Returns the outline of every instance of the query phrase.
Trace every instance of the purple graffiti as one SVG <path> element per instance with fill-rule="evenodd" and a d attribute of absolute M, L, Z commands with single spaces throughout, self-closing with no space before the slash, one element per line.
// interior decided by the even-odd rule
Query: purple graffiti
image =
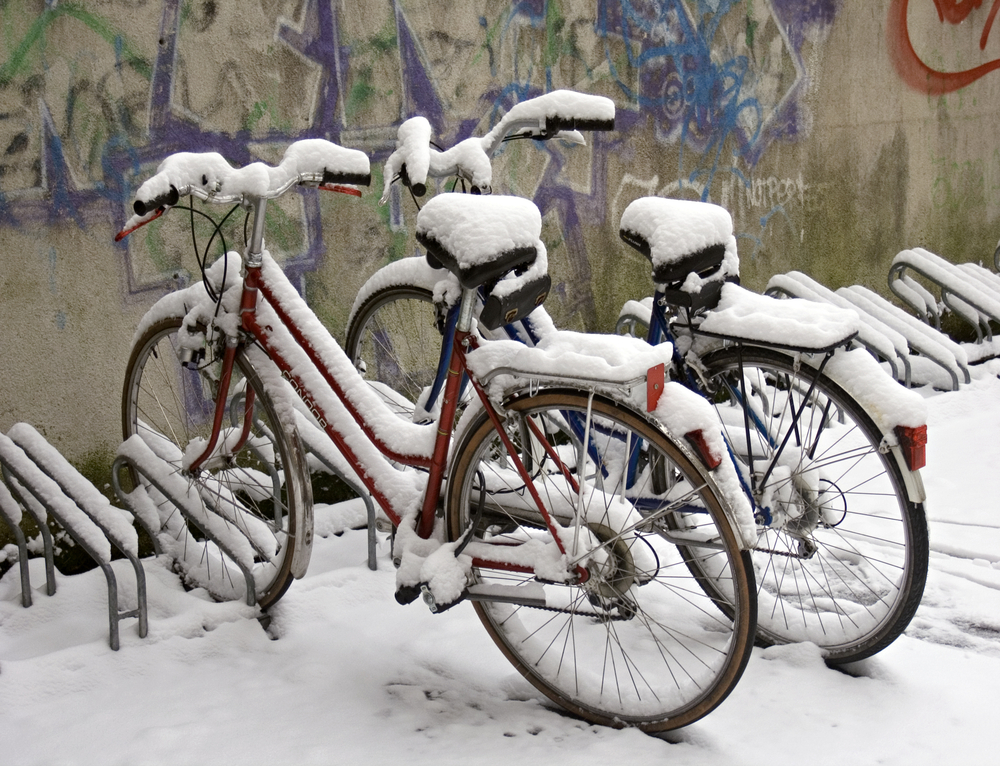
<path fill-rule="evenodd" d="M 583 241 L 583 221 L 598 226 L 607 212 L 604 153 L 625 145 L 623 133 L 652 119 L 655 140 L 681 145 L 681 179 L 709 193 L 716 173 L 733 172 L 734 157 L 751 168 L 773 142 L 796 136 L 799 129 L 798 96 L 803 86 L 802 41 L 833 23 L 840 0 L 774 0 L 766 6 L 771 39 L 800 77 L 785 87 L 776 104 L 760 104 L 755 96 L 756 69 L 753 55 L 718 56 L 720 25 L 727 19 L 739 22 L 747 7 L 733 0 L 599 0 L 591 31 L 605 43 L 605 64 L 626 99 L 619 111 L 617 137 L 592 137 L 591 192 L 569 190 L 560 175 L 563 159 L 558 149 L 544 147 L 551 155 L 534 197 L 541 210 L 558 216 L 575 275 L 586 280 L 591 272 Z M 70 220 L 83 229 L 98 224 L 120 227 L 128 217 L 134 179 L 174 151 L 217 151 L 238 165 L 256 160 L 255 145 L 319 136 L 339 142 L 345 129 L 344 106 L 352 73 L 352 53 L 342 34 L 339 3 L 334 0 L 306 0 L 299 27 L 278 23 L 276 38 L 319 68 L 319 94 L 307 128 L 298 131 L 271 129 L 263 136 L 248 129 L 229 132 L 208 129 L 175 102 L 179 76 L 178 53 L 183 20 L 181 0 L 162 0 L 155 59 L 149 70 L 148 138 L 139 141 L 120 131 L 104 141 L 100 183 L 89 189 L 76 189 L 60 137 L 43 101 L 41 108 L 44 197 L 0 195 L 0 226 L 18 227 Z M 439 140 L 446 144 L 468 136 L 479 123 L 479 114 L 448 115 L 422 42 L 407 17 L 399 0 L 390 0 L 399 60 L 398 83 L 387 84 L 400 95 L 400 113 L 387 125 L 371 125 L 378 140 L 367 148 L 377 163 L 393 149 L 390 127 L 407 117 L 420 113 L 430 119 Z M 543 0 L 520 0 L 509 4 L 495 24 L 481 18 L 482 50 L 488 54 L 494 78 L 478 101 L 493 122 L 516 101 L 551 89 L 558 56 L 551 40 L 523 72 L 515 61 L 508 82 L 499 79 L 493 33 L 516 35 L 521 27 L 558 36 L 551 5 Z M 287 269 L 296 283 L 319 266 L 325 252 L 317 193 L 303 190 L 305 248 L 288 261 Z M 170 281 L 143 282 L 135 275 L 128 250 L 120 249 L 128 299 L 169 288 Z M 580 309 L 587 320 L 593 314 L 592 298 L 583 298 Z M 624 54 L 630 73 L 616 71 Z M 576 30 L 587 29 L 587 22 L 577 21 Z M 748 30 L 748 46 L 752 55 L 752 33 Z M 58 13 L 48 6 L 41 14 Z"/>

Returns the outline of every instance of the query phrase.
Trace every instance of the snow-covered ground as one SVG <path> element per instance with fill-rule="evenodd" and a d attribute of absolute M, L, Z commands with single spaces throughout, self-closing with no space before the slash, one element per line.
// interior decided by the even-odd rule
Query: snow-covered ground
<path fill-rule="evenodd" d="M 996 763 L 996 713 L 1000 695 L 1000 384 L 996 362 L 959 393 L 927 394 L 930 413 L 928 466 L 924 471 L 931 534 L 931 570 L 922 605 L 906 634 L 879 655 L 844 672 L 828 669 L 811 644 L 755 650 L 741 683 L 729 699 L 705 720 L 662 739 L 587 725 L 558 712 L 515 673 L 488 638 L 467 604 L 435 617 L 419 603 L 402 608 L 393 601 L 394 574 L 383 542 L 377 572 L 367 569 L 365 531 L 331 535 L 348 510 L 339 506 L 317 508 L 318 539 L 309 572 L 278 604 L 266 631 L 245 604 L 212 602 L 202 592 L 186 592 L 163 561 L 146 560 L 150 625 L 148 638 L 139 639 L 132 619 L 122 623 L 122 649 L 112 653 L 107 644 L 107 589 L 100 571 L 59 579 L 55 597 L 36 591 L 32 608 L 21 608 L 17 567 L 0 580 L 0 764 L 265 763 L 516 763 L 823 764 L 889 764 Z M 132 578 L 127 563 L 118 570 L 125 589 Z M 45 577 L 35 568 L 32 581 L 40 585 Z"/>

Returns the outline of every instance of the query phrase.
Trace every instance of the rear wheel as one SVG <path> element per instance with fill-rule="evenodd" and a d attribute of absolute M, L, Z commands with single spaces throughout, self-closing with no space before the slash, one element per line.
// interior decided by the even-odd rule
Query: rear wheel
<path fill-rule="evenodd" d="M 274 406 L 244 350 L 237 351 L 220 444 L 229 436 L 230 449 L 220 448 L 197 475 L 186 474 L 210 514 L 222 521 L 223 534 L 214 536 L 224 544 L 226 536 L 237 533 L 250 542 L 253 560 L 241 562 L 251 573 L 257 601 L 263 609 L 277 601 L 292 582 L 297 535 L 307 547 L 312 537 L 308 522 L 311 499 L 304 455 L 296 433 L 281 425 Z M 210 434 L 221 359 L 210 346 L 195 370 L 186 368 L 178 360 L 182 319 L 174 316 L 152 325 L 134 345 L 127 369 L 122 407 L 124 439 L 136 434 L 176 471 L 184 473 L 184 453 L 189 448 L 200 453 Z M 233 599 L 245 597 L 245 580 L 239 565 L 160 493 L 148 485 L 149 496 L 158 503 L 162 525 L 160 537 L 191 584 L 201 586 L 219 598 Z M 248 439 L 238 440 L 246 422 L 246 403 L 251 392 L 254 404 L 250 412 Z"/>
<path fill-rule="evenodd" d="M 756 606 L 748 557 L 740 548 L 706 471 L 642 417 L 596 396 L 588 408 L 588 394 L 561 390 L 520 397 L 505 404 L 505 429 L 543 502 L 562 527 L 564 541 L 585 541 L 588 579 L 580 585 L 558 581 L 558 548 L 486 413 L 469 425 L 456 450 L 446 502 L 449 533 L 473 559 L 474 585 L 469 588 L 479 616 L 498 647 L 528 681 L 560 706 L 595 723 L 660 731 L 683 726 L 701 718 L 722 702 L 739 680 L 752 648 Z M 723 563 L 714 574 L 714 596 L 699 587 L 686 562 L 701 555 Z M 530 558 L 534 574 L 506 571 L 483 562 L 513 549 Z M 671 530 L 669 520 L 677 514 L 698 515 L 698 528 L 681 535 Z M 554 551 L 555 569 L 547 570 L 546 563 Z"/>
<path fill-rule="evenodd" d="M 879 449 L 883 436 L 854 399 L 828 377 L 782 353 L 766 349 L 743 348 L 741 377 L 739 350 L 726 348 L 703 358 L 728 443 L 735 452 L 760 508 L 768 509 L 771 519 L 757 528 L 761 533 L 752 554 L 758 590 L 758 636 L 761 643 L 813 642 L 823 649 L 830 663 L 844 663 L 868 657 L 885 647 L 903 632 L 920 604 L 928 566 L 927 528 L 922 506 L 909 502 L 900 469 L 892 455 Z M 701 561 L 696 565 L 703 569 L 712 562 Z"/>

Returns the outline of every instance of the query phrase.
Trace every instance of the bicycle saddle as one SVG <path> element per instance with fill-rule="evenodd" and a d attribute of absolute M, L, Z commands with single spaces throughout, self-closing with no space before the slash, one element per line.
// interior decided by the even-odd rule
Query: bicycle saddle
<path fill-rule="evenodd" d="M 540 213 L 532 202 L 516 197 L 443 194 L 436 197 L 421 209 L 417 219 L 417 239 L 427 250 L 426 260 L 433 268 L 446 268 L 456 276 L 464 288 L 480 288 L 484 303 L 478 319 L 488 331 L 522 319 L 546 300 L 552 282 L 547 272 L 547 253 L 539 238 L 541 223 Z"/>
<path fill-rule="evenodd" d="M 710 306 L 717 302 L 722 284 L 727 281 L 738 281 L 738 260 L 731 216 L 724 208 L 710 203 L 654 197 L 645 197 L 631 202 L 623 214 L 619 233 L 622 240 L 639 251 L 651 261 L 653 267 L 652 278 L 659 285 L 663 285 L 666 298 L 670 303 L 694 309 Z"/>
<path fill-rule="evenodd" d="M 433 267 L 446 269 L 455 275 L 464 288 L 475 288 L 498 279 L 511 271 L 530 267 L 544 248 L 540 241 L 541 217 L 537 207 L 530 201 L 519 197 L 470 195 L 446 192 L 433 198 L 417 213 L 417 241 L 426 248 L 428 261 Z"/>

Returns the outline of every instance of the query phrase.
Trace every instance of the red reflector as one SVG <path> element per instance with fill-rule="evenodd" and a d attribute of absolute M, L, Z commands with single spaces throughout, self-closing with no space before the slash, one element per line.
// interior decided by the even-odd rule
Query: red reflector
<path fill-rule="evenodd" d="M 925 424 L 917 427 L 897 426 L 895 432 L 907 464 L 910 470 L 915 471 L 925 466 L 926 460 L 927 428 Z"/>
<path fill-rule="evenodd" d="M 710 470 L 716 469 L 721 463 L 721 458 L 714 455 L 710 449 L 704 437 L 702 430 L 698 429 L 685 434 L 685 438 L 697 452 L 705 465 Z"/>
<path fill-rule="evenodd" d="M 662 394 L 664 389 L 665 373 L 665 365 L 662 363 L 647 369 L 647 411 L 651 412 L 656 409 L 659 399 Z"/>

